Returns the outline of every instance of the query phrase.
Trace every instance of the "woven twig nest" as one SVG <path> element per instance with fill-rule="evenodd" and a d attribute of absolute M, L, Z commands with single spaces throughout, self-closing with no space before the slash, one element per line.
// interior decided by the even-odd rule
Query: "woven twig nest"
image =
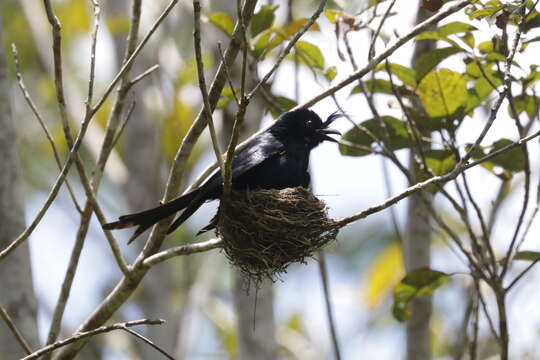
<path fill-rule="evenodd" d="M 279 274 L 284 273 L 288 265 L 294 262 L 300 262 L 305 263 L 305 258 L 310 256 L 317 250 L 336 238 L 338 231 L 334 221 L 328 217 L 326 204 L 318 199 L 308 190 L 302 187 L 280 190 L 270 190 L 234 191 L 228 199 L 221 199 L 218 215 L 219 217 L 217 231 L 222 238 L 224 243 L 223 249 L 230 262 L 238 268 L 251 279 L 257 282 L 266 277 L 275 280 Z"/>

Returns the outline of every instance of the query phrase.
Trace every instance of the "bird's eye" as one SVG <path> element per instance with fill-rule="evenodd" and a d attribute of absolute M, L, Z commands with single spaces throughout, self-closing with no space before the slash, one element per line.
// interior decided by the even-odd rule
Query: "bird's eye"
<path fill-rule="evenodd" d="M 313 125 L 313 121 L 312 120 L 308 120 L 306 124 L 307 126 L 307 127 L 311 128 Z"/>

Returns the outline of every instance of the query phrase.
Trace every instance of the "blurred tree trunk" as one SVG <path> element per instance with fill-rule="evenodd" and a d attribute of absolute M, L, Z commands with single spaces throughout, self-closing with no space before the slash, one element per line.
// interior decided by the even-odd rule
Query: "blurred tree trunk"
<path fill-rule="evenodd" d="M 273 283 L 266 279 L 259 284 L 256 291 L 254 283 L 248 284 L 248 279 L 238 270 L 234 269 L 234 287 L 235 309 L 237 324 L 239 360 L 272 360 L 277 358 L 277 351 L 276 328 L 273 310 Z M 246 113 L 243 127 L 240 134 L 242 139 L 255 132 L 260 126 L 265 107 L 259 97 L 253 99 Z M 229 107 L 223 112 L 224 126 L 223 134 L 231 134 L 235 116 Z M 231 72 L 234 79 L 240 79 L 240 63 L 238 67 Z M 247 89 L 255 87 L 254 81 L 247 81 Z M 229 136 L 222 141 L 224 149 L 228 145 Z M 246 290 L 247 285 L 252 287 Z"/>
<path fill-rule="evenodd" d="M 19 166 L 16 154 L 16 136 L 10 106 L 10 88 L 7 76 L 6 48 L 3 42 L 2 26 L 0 21 L 0 215 L 0 250 L 5 248 L 25 229 L 23 201 L 19 188 Z M 37 304 L 33 288 L 28 243 L 26 242 L 0 263 L 0 306 L 4 307 L 32 349 L 37 348 L 39 342 L 38 338 L 36 317 L 37 313 Z M 26 354 L 4 322 L 0 319 L 0 357 L 8 359 L 16 359 Z"/>
<path fill-rule="evenodd" d="M 158 135 L 159 127 L 159 122 L 154 119 L 148 117 L 143 96 L 135 89 L 125 103 L 126 110 L 134 100 L 136 106 L 125 129 L 123 136 L 125 143 L 125 153 L 123 157 L 128 173 L 127 181 L 124 187 L 128 204 L 132 212 L 156 206 L 162 194 L 164 187 L 164 180 L 160 171 L 163 159 L 161 154 Z M 176 288 L 172 276 L 172 262 L 165 262 L 148 273 L 137 295 L 134 300 L 145 318 L 160 318 L 168 320 L 164 325 L 148 327 L 146 335 L 167 352 L 172 353 L 176 337 L 178 322 L 173 320 L 176 316 L 171 299 Z M 113 18 L 131 18 L 132 8 L 134 3 L 141 7 L 141 0 L 130 1 L 110 1 L 105 4 L 109 7 L 108 12 Z M 126 35 L 123 31 L 113 36 L 117 62 L 117 69 L 119 69 L 126 50 Z M 142 359 L 153 359 L 156 355 L 155 350 L 137 339 L 131 338 L 134 347 Z M 132 69 L 133 77 L 146 70 L 149 62 L 145 60 L 145 56 L 139 56 Z M 145 242 L 142 240 L 133 245 L 140 249 Z M 151 76 L 143 81 L 152 81 Z"/>
<path fill-rule="evenodd" d="M 246 291 L 245 282 L 246 280 L 238 270 L 234 269 L 234 286 L 233 290 L 235 300 L 234 304 L 237 321 L 238 347 L 238 360 L 272 360 L 277 359 L 277 351 L 276 328 L 273 309 L 273 283 L 268 280 L 263 281 L 256 292 L 252 283 L 250 291 Z M 241 139 L 254 132 L 259 128 L 264 112 L 265 107 L 260 97 L 255 97 L 251 102 L 246 112 L 243 126 L 240 135 Z M 225 12 L 234 16 L 237 10 L 235 1 L 212 1 L 212 11 Z M 224 109 L 223 116 L 223 134 L 231 134 L 235 116 L 236 107 Z M 239 60 L 236 67 L 231 70 L 231 75 L 238 90 L 240 89 L 241 61 Z M 225 150 L 229 140 L 229 135 L 222 142 L 222 150 Z M 254 81 L 246 80 L 248 90 L 255 86 Z M 247 75 L 247 79 L 251 79 L 251 76 Z"/>
<path fill-rule="evenodd" d="M 258 284 L 259 288 L 256 290 L 253 283 L 247 284 L 248 281 L 240 271 L 234 269 L 234 304 L 237 321 L 238 347 L 239 360 L 272 360 L 277 358 L 277 351 L 276 328 L 273 310 L 273 283 L 267 279 Z M 247 134 L 251 134 L 259 128 L 264 112 L 264 105 L 259 98 L 254 98 L 246 113 L 244 126 L 241 131 L 242 139 Z M 231 134 L 235 116 L 228 108 L 224 110 L 224 134 Z M 240 78 L 238 69 L 233 69 L 232 76 L 236 79 Z M 248 82 L 248 89 L 256 85 L 252 82 Z M 228 141 L 228 137 L 222 143 L 224 149 Z M 245 289 L 248 285 L 252 285 L 250 289 Z"/>
<path fill-rule="evenodd" d="M 432 202 L 432 197 L 428 190 L 424 192 L 410 196 L 408 200 L 408 208 L 407 229 L 403 247 L 405 267 L 407 272 L 416 269 L 430 266 L 430 252 L 431 234 L 430 213 L 428 205 L 425 201 Z M 410 305 L 411 315 L 407 322 L 406 335 L 407 351 L 406 360 L 427 360 L 431 358 L 431 347 L 430 322 L 432 310 L 432 299 L 430 295 L 426 295 L 412 300 Z M 434 49 L 435 41 L 421 41 L 415 43 L 415 47 L 412 61 L 413 65 L 419 56 Z M 419 6 L 416 18 L 417 24 L 428 18 L 431 14 Z M 412 152 L 409 161 L 409 170 L 411 174 L 415 174 L 416 166 Z M 422 112 L 421 104 L 417 102 L 416 106 Z M 430 136 L 429 132 L 423 132 L 426 137 Z M 424 146 L 429 149 L 429 144 Z"/>
<path fill-rule="evenodd" d="M 235 271 L 235 305 L 237 317 L 239 348 L 238 347 L 239 360 L 273 360 L 277 359 L 276 328 L 273 309 L 273 285 L 271 281 L 267 279 L 262 282 L 257 290 L 252 282 L 249 291 L 246 290 L 246 279 L 239 271 Z"/>

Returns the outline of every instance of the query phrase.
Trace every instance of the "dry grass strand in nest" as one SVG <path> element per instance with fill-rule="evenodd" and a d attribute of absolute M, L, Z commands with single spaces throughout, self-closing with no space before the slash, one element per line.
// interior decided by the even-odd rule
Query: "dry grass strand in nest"
<path fill-rule="evenodd" d="M 300 262 L 305 263 L 305 259 L 325 245 L 336 238 L 338 231 L 334 221 L 328 218 L 326 205 L 308 190 L 302 187 L 273 190 L 234 191 L 229 199 L 222 199 L 218 210 L 219 218 L 217 230 L 219 235 L 223 238 L 225 254 L 231 263 L 257 283 L 266 277 L 275 280 L 279 274 L 284 273 L 288 265 L 294 262 Z"/>

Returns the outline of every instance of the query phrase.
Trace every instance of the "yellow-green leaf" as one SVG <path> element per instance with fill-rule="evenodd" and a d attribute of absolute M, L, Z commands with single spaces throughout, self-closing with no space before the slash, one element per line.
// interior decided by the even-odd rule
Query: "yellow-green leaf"
<path fill-rule="evenodd" d="M 367 271 L 367 281 L 366 288 L 364 292 L 367 305 L 370 309 L 376 307 L 391 291 L 403 276 L 404 272 L 401 247 L 395 242 L 389 245 L 379 254 L 374 258 Z"/>
<path fill-rule="evenodd" d="M 431 293 L 449 279 L 449 275 L 445 273 L 427 268 L 424 268 L 410 271 L 394 289 L 394 293 L 393 316 L 399 321 L 406 321 L 410 315 L 407 305 L 414 298 Z"/>
<path fill-rule="evenodd" d="M 334 66 L 329 66 L 325 71 L 325 76 L 327 79 L 327 80 L 331 81 L 336 77 L 337 73 L 337 68 Z"/>
<path fill-rule="evenodd" d="M 296 33 L 310 20 L 306 18 L 302 18 L 291 23 L 284 27 L 283 30 L 288 36 L 292 36 L 296 34 Z M 319 31 L 320 29 L 317 23 L 315 22 L 310 26 L 309 31 Z"/>
<path fill-rule="evenodd" d="M 301 60 L 309 66 L 322 70 L 324 69 L 325 61 L 322 52 L 318 46 L 313 44 L 306 41 L 298 41 L 294 46 L 295 49 Z"/>
<path fill-rule="evenodd" d="M 474 11 L 468 15 L 471 20 L 474 19 L 481 19 L 486 17 L 490 17 L 494 15 L 505 7 L 506 6 L 499 1 L 501 0 L 491 0 L 482 7 L 482 8 L 475 11 Z"/>
<path fill-rule="evenodd" d="M 451 46 L 449 47 L 439 48 L 429 52 L 423 54 L 419 57 L 414 66 L 416 73 L 416 80 L 419 81 L 427 74 L 437 66 L 442 61 L 450 56 L 462 51 L 459 47 Z"/>
<path fill-rule="evenodd" d="M 535 261 L 540 261 L 540 252 L 536 251 L 520 251 L 515 254 L 514 259 L 515 260 Z"/>
<path fill-rule="evenodd" d="M 209 22 L 211 23 L 230 36 L 232 35 L 234 28 L 234 22 L 230 15 L 226 13 L 219 12 L 212 14 L 209 18 Z"/>
<path fill-rule="evenodd" d="M 416 79 L 416 73 L 414 69 L 398 64 L 394 63 L 390 63 L 389 66 L 392 73 L 400 79 L 403 83 L 412 87 L 416 87 L 417 84 Z M 386 64 L 380 64 L 374 69 L 377 71 L 386 71 Z"/>
<path fill-rule="evenodd" d="M 330 23 L 335 24 L 338 18 L 341 17 L 345 16 L 345 13 L 339 10 L 329 9 L 324 11 L 324 14 L 330 22 Z"/>
<path fill-rule="evenodd" d="M 344 135 L 342 139 L 345 144 L 339 144 L 339 150 L 343 155 L 354 156 L 364 156 L 370 154 L 371 151 L 362 149 L 354 146 L 346 145 L 347 142 L 353 145 L 359 145 L 365 148 L 372 148 L 376 142 L 365 130 L 369 131 L 377 140 L 382 141 L 387 137 L 385 144 L 386 147 L 392 150 L 397 150 L 411 146 L 411 141 L 408 135 L 406 122 L 390 116 L 382 116 L 379 118 L 370 119 L 359 124 L 359 126 L 355 126 Z M 384 123 L 386 130 L 383 129 L 381 122 Z"/>
<path fill-rule="evenodd" d="M 275 12 L 279 5 L 274 6 L 262 5 L 259 11 L 252 16 L 250 27 L 251 35 L 254 37 L 263 31 L 271 27 L 275 19 Z"/>
<path fill-rule="evenodd" d="M 426 76 L 422 80 L 418 86 L 417 93 L 420 98 L 424 108 L 429 116 L 434 117 L 449 116 L 455 113 L 459 108 L 464 107 L 468 100 L 468 96 L 466 82 L 461 74 L 447 69 L 442 69 L 435 72 L 431 72 Z"/>

